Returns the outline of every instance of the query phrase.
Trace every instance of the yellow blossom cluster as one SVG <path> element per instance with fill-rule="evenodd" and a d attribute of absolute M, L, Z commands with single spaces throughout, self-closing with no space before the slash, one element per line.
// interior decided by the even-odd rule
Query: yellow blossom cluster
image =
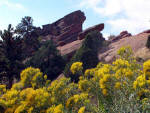
<path fill-rule="evenodd" d="M 37 68 L 35 69 L 31 67 L 30 67 L 28 68 L 27 68 L 21 72 L 21 81 L 20 82 L 22 83 L 23 87 L 33 87 L 34 89 L 37 88 L 43 87 L 43 85 L 44 85 L 46 81 L 45 78 L 47 78 L 45 74 L 43 77 L 43 73 L 39 71 L 41 70 Z"/>
<path fill-rule="evenodd" d="M 6 85 L 0 85 L 0 95 L 4 94 L 6 91 Z"/>
<path fill-rule="evenodd" d="M 91 85 L 89 81 L 90 80 L 84 79 L 79 81 L 78 86 L 79 90 L 83 92 L 89 92 L 91 89 Z"/>
<path fill-rule="evenodd" d="M 85 107 L 84 106 L 80 108 L 78 112 L 79 113 L 85 113 Z"/>
<path fill-rule="evenodd" d="M 150 60 L 149 60 L 145 62 L 144 61 L 143 68 L 143 74 L 137 77 L 136 79 L 133 83 L 133 87 L 137 92 L 138 96 L 141 97 L 144 95 L 145 97 L 144 98 L 148 97 L 150 94 Z"/>
<path fill-rule="evenodd" d="M 146 61 L 143 65 L 143 70 L 145 77 L 146 80 L 150 80 L 150 60 Z"/>
<path fill-rule="evenodd" d="M 87 69 L 84 74 L 86 77 L 93 77 L 94 73 L 95 73 L 95 69 L 94 68 L 92 69 Z"/>
<path fill-rule="evenodd" d="M 82 64 L 83 66 L 82 62 L 76 62 L 74 63 L 73 63 L 70 69 L 70 71 L 74 74 L 81 73 L 82 69 L 83 69 Z"/>
<path fill-rule="evenodd" d="M 64 108 L 62 104 L 60 104 L 56 106 L 53 106 L 47 109 L 46 113 L 64 113 L 63 110 Z"/>
<path fill-rule="evenodd" d="M 67 100 L 66 105 L 67 108 L 71 109 L 78 106 L 79 107 L 84 104 L 85 104 L 89 103 L 88 94 L 86 93 L 80 93 L 82 94 L 78 94 L 74 95 Z"/>
<path fill-rule="evenodd" d="M 130 46 L 128 46 L 120 48 L 117 52 L 119 56 L 123 59 L 128 60 L 132 59 L 132 54 L 133 54 L 132 50 Z"/>

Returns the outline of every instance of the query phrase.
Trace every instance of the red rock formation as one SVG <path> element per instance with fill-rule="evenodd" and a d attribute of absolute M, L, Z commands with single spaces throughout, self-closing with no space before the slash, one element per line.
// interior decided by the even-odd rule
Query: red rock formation
<path fill-rule="evenodd" d="M 129 34 L 128 31 L 122 31 L 119 35 L 112 39 L 111 41 L 116 41 L 123 38 L 132 36 L 130 32 Z"/>
<path fill-rule="evenodd" d="M 66 43 L 64 41 L 60 41 L 59 43 L 58 41 L 58 46 L 64 46 Z"/>
<path fill-rule="evenodd" d="M 128 37 L 118 40 L 115 41 L 110 43 L 109 46 L 107 46 L 102 49 L 100 49 L 98 57 L 101 62 L 103 61 L 109 63 L 110 63 L 116 59 L 114 58 L 118 58 L 117 53 L 118 50 L 122 47 L 126 46 L 130 46 L 132 49 L 135 56 L 135 57 L 139 57 L 144 59 L 147 58 L 147 55 L 150 54 L 149 50 L 147 51 L 147 49 L 145 46 L 147 41 L 147 39 L 150 34 L 150 33 L 139 33 L 139 34 Z M 146 51 L 145 51 L 145 47 L 146 49 Z M 145 54 L 146 56 L 146 57 L 144 56 Z M 147 52 L 146 54 L 145 52 L 146 52 Z"/>
<path fill-rule="evenodd" d="M 43 25 L 43 27 L 42 29 L 39 27 L 36 29 L 37 33 L 41 38 L 41 41 L 53 40 L 56 44 L 58 46 L 64 46 L 66 44 L 70 43 L 79 39 L 80 40 L 82 40 L 89 32 L 94 31 L 96 30 L 100 32 L 101 31 L 104 29 L 104 24 L 99 24 L 89 28 L 83 31 L 82 30 L 82 25 L 86 18 L 84 14 L 84 13 L 79 10 L 78 11 L 72 12 L 72 13 L 67 15 L 55 22 L 51 24 Z"/>
<path fill-rule="evenodd" d="M 76 11 L 72 13 L 67 15 L 55 22 L 51 24 L 43 25 L 43 26 L 42 30 L 41 28 L 37 28 L 37 30 L 36 30 L 39 35 L 43 37 L 43 40 L 42 41 L 50 40 L 50 39 L 54 40 L 54 41 L 56 44 L 58 46 L 69 43 L 73 41 L 77 40 L 78 34 L 78 33 L 82 32 L 82 25 L 86 18 L 84 15 L 84 13 L 79 10 L 77 11 Z"/>
<path fill-rule="evenodd" d="M 150 29 L 148 30 L 146 30 L 141 33 L 150 33 Z"/>
<path fill-rule="evenodd" d="M 80 40 L 84 39 L 87 34 L 92 31 L 95 31 L 96 30 L 100 32 L 101 31 L 104 29 L 104 24 L 100 24 L 96 25 L 85 30 L 83 32 L 79 33 L 78 40 Z"/>

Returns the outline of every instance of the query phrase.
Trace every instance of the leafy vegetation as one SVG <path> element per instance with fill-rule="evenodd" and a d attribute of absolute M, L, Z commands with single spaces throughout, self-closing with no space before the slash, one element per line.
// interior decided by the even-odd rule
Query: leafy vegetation
<path fill-rule="evenodd" d="M 27 64 L 27 67 L 30 66 L 37 68 L 39 68 L 43 73 L 48 75 L 48 79 L 52 80 L 56 78 L 57 78 L 58 75 L 62 73 L 63 70 L 65 65 L 65 61 L 61 56 L 54 43 L 50 40 L 50 41 L 45 42 L 34 55 L 26 64 Z"/>
<path fill-rule="evenodd" d="M 150 35 L 149 35 L 146 43 L 146 47 L 149 48 L 150 48 Z"/>
<path fill-rule="evenodd" d="M 70 66 L 75 62 L 83 62 L 83 70 L 87 70 L 86 69 L 95 67 L 98 63 L 98 49 L 103 46 L 104 38 L 103 40 L 102 34 L 97 31 L 95 31 L 90 33 L 86 36 L 86 37 L 82 44 L 81 48 L 78 50 L 77 51 L 74 56 L 73 56 L 71 60 L 66 66 L 64 72 L 65 76 L 70 77 L 71 77 L 73 81 L 78 81 L 78 77 L 81 75 L 73 75 L 70 71 Z"/>
<path fill-rule="evenodd" d="M 23 61 L 24 60 L 28 57 L 34 54 L 32 53 L 37 50 L 39 47 L 39 41 L 37 40 L 38 36 L 34 30 L 35 30 L 35 27 L 33 25 L 33 19 L 30 17 L 24 17 L 26 18 L 22 18 L 22 20 L 15 29 L 11 26 L 13 25 L 9 25 L 7 30 L 5 30 L 2 32 L 0 32 L 0 36 L 2 39 L 2 41 L 0 43 L 0 56 L 1 54 L 0 61 L 0 84 L 7 84 L 8 87 L 11 87 L 12 83 L 14 79 L 19 79 L 19 75 L 21 71 L 21 70 L 25 68 Z"/>
<path fill-rule="evenodd" d="M 22 39 L 22 49 L 24 53 L 24 57 L 26 57 L 24 58 L 32 56 L 34 51 L 37 51 L 40 46 L 40 43 L 38 39 L 39 36 L 38 35 L 36 32 L 36 28 L 33 24 L 33 19 L 31 17 L 27 16 L 23 18 L 22 17 L 21 23 L 18 24 L 15 31 L 17 35 L 19 35 Z"/>
<path fill-rule="evenodd" d="M 5 31 L 1 33 L 1 38 L 3 39 L 1 43 L 0 52 L 1 56 L 0 61 L 1 62 L 0 65 L 1 69 L 0 70 L 0 77 L 1 79 L 6 78 L 9 80 L 9 86 L 13 85 L 12 84 L 13 78 L 18 78 L 19 76 L 19 74 L 24 67 L 23 63 L 21 62 L 23 58 L 23 55 L 21 45 L 21 40 L 20 36 L 14 36 L 15 32 L 11 25 L 9 25 L 7 30 L 3 30 Z"/>
<path fill-rule="evenodd" d="M 118 52 L 119 58 L 111 64 L 106 64 L 100 63 L 94 68 L 83 70 L 82 62 L 75 62 L 70 68 L 71 73 L 78 73 L 82 75 L 79 79 L 78 83 L 71 82 L 70 78 L 62 77 L 61 79 L 50 82 L 47 78 L 47 75 L 45 75 L 37 69 L 30 67 L 26 69 L 21 72 L 21 80 L 17 83 L 13 84 L 12 89 L 6 89 L 5 85 L 0 85 L 0 92 L 1 90 L 0 99 L 0 108 L 6 113 L 23 113 L 21 112 L 28 113 L 26 112 L 33 113 L 78 113 L 119 113 L 117 112 L 124 113 L 134 113 L 138 112 L 143 113 L 149 113 L 150 97 L 150 60 L 143 63 L 143 68 L 137 63 L 135 59 L 132 55 L 132 50 L 128 47 L 123 47 Z"/>
<path fill-rule="evenodd" d="M 64 68 L 65 62 L 61 56 L 56 48 L 56 47 L 51 41 L 43 44 L 42 45 L 38 39 L 39 37 L 37 31 L 36 33 L 36 28 L 33 24 L 33 20 L 31 17 L 27 16 L 23 18 L 22 19 L 20 23 L 19 23 L 15 29 L 10 25 L 9 25 L 7 30 L 5 30 L 2 32 L 0 32 L 0 36 L 2 39 L 2 41 L 0 41 L 0 84 L 5 84 L 8 86 L 7 87 L 11 88 L 13 81 L 17 81 L 20 80 L 20 73 L 24 68 L 32 66 L 35 67 L 40 68 L 44 74 L 47 74 L 49 79 L 53 80 L 54 79 L 61 73 Z M 28 62 L 28 66 L 24 64 L 30 59 L 32 59 Z"/>

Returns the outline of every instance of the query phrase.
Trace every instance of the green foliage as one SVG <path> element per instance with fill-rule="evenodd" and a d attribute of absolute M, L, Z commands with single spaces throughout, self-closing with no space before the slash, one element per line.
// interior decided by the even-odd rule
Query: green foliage
<path fill-rule="evenodd" d="M 51 41 L 48 41 L 44 43 L 34 55 L 26 64 L 28 65 L 26 66 L 32 66 L 38 68 L 40 68 L 44 74 L 47 74 L 49 79 L 53 80 L 54 79 L 61 73 L 64 68 L 65 64 L 65 61 L 64 60 L 59 53 L 59 52 L 56 48 L 55 44 Z"/>
<path fill-rule="evenodd" d="M 7 71 L 9 70 L 8 59 L 5 57 L 4 50 L 2 47 L 1 45 L 0 50 L 0 81 L 2 85 L 3 79 L 6 75 Z"/>
<path fill-rule="evenodd" d="M 89 33 L 86 37 L 82 44 L 81 48 L 78 50 L 77 51 L 74 56 L 73 56 L 71 60 L 66 66 L 64 72 L 65 76 L 67 76 L 68 78 L 68 76 L 72 78 L 72 80 L 77 81 L 79 76 L 79 75 L 74 76 L 70 71 L 70 66 L 71 66 L 73 62 L 83 62 L 83 70 L 85 70 L 89 68 L 95 67 L 97 65 L 98 61 L 98 49 L 103 46 L 104 38 L 103 40 L 102 34 L 96 31 Z"/>
<path fill-rule="evenodd" d="M 29 34 L 30 32 L 34 31 L 35 27 L 33 25 L 33 21 L 32 17 L 28 16 L 24 16 L 26 17 L 22 18 L 21 23 L 19 23 L 16 27 L 16 32 L 24 37 L 24 36 Z"/>
<path fill-rule="evenodd" d="M 19 79 L 19 75 L 20 71 L 24 68 L 23 60 L 32 55 L 38 49 L 40 45 L 38 40 L 38 36 L 35 31 L 35 27 L 33 25 L 33 19 L 30 17 L 26 17 L 22 19 L 21 23 L 19 23 L 15 30 L 11 25 L 9 25 L 7 30 L 1 31 L 0 32 L 0 36 L 2 39 L 2 41 L 0 41 L 0 84 L 7 84 L 7 82 L 9 86 L 7 87 L 11 87 L 12 82 L 14 78 L 15 78 Z"/>
<path fill-rule="evenodd" d="M 1 38 L 3 39 L 1 44 L 0 51 L 0 56 L 1 54 L 0 61 L 0 68 L 1 66 L 0 72 L 0 76 L 1 74 L 0 78 L 4 77 L 8 78 L 10 87 L 11 85 L 11 83 L 14 77 L 19 78 L 19 74 L 20 72 L 24 67 L 24 65 L 22 63 L 23 55 L 21 43 L 22 40 L 21 40 L 20 36 L 16 36 L 14 35 L 15 33 L 14 29 L 9 25 L 7 30 L 3 30 L 5 31 L 1 33 Z"/>
<path fill-rule="evenodd" d="M 23 39 L 22 42 L 23 42 L 22 44 L 22 48 L 24 52 L 24 57 L 26 57 L 24 58 L 29 57 L 33 55 L 33 52 L 37 51 L 40 46 L 40 41 L 39 43 L 38 37 L 39 37 L 35 30 L 36 28 L 33 24 L 33 19 L 29 16 L 25 16 L 27 17 L 22 18 L 21 23 L 18 24 L 15 31 L 17 34 L 18 35 Z"/>
<path fill-rule="evenodd" d="M 150 35 L 149 35 L 146 43 L 146 47 L 149 48 L 150 48 Z"/>

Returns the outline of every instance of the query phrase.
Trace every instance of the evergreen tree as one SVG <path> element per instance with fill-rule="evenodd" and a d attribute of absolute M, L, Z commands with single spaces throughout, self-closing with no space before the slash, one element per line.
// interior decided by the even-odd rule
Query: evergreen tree
<path fill-rule="evenodd" d="M 28 37 L 29 33 L 33 32 L 34 31 L 36 27 L 34 26 L 33 25 L 33 21 L 32 17 L 28 16 L 24 16 L 26 17 L 22 18 L 21 23 L 18 24 L 16 28 L 16 32 L 22 36 L 25 37 L 23 36 Z"/>
<path fill-rule="evenodd" d="M 65 65 L 65 61 L 64 60 L 59 53 L 59 52 L 56 47 L 54 43 L 50 40 L 51 41 L 46 41 L 40 49 L 39 47 L 39 49 L 35 54 L 26 64 L 27 66 L 31 66 L 36 68 L 40 68 L 40 69 L 43 73 L 48 75 L 48 78 L 52 80 L 56 78 L 59 74 L 61 74 L 63 70 Z"/>
<path fill-rule="evenodd" d="M 83 71 L 87 69 L 92 68 L 96 66 L 99 60 L 98 59 L 98 53 L 97 55 L 99 48 L 103 46 L 103 43 L 105 39 L 103 38 L 102 34 L 97 31 L 93 31 L 86 35 L 85 39 L 82 44 L 82 45 L 79 50 L 77 50 L 75 54 L 72 58 L 70 62 L 65 66 L 65 68 L 64 72 L 65 76 L 70 77 L 71 77 L 73 81 L 78 81 L 78 77 L 81 75 L 74 75 L 70 72 L 70 68 L 73 63 L 76 62 L 83 62 Z"/>
<path fill-rule="evenodd" d="M 23 39 L 22 48 L 24 52 L 25 58 L 28 57 L 32 56 L 33 54 L 33 52 L 37 51 L 40 46 L 40 44 L 38 38 L 39 37 L 35 30 L 36 30 L 36 28 L 33 24 L 33 19 L 29 16 L 25 16 L 27 17 L 22 18 L 21 23 L 18 24 L 16 28 L 16 33 Z"/>
<path fill-rule="evenodd" d="M 1 54 L 0 61 L 1 62 L 0 65 L 1 69 L 0 70 L 1 75 L 0 77 L 2 77 L 4 75 L 8 78 L 9 82 L 9 87 L 11 87 L 13 79 L 15 78 L 13 77 L 18 78 L 19 78 L 20 71 L 24 68 L 24 65 L 22 63 L 22 58 L 23 60 L 21 45 L 21 40 L 20 36 L 15 36 L 15 34 L 14 29 L 10 26 L 12 25 L 9 25 L 7 30 L 3 30 L 5 31 L 1 33 L 2 43 L 1 41 L 0 54 Z"/>
<path fill-rule="evenodd" d="M 146 47 L 149 48 L 150 48 L 150 35 L 149 35 L 146 43 Z"/>

